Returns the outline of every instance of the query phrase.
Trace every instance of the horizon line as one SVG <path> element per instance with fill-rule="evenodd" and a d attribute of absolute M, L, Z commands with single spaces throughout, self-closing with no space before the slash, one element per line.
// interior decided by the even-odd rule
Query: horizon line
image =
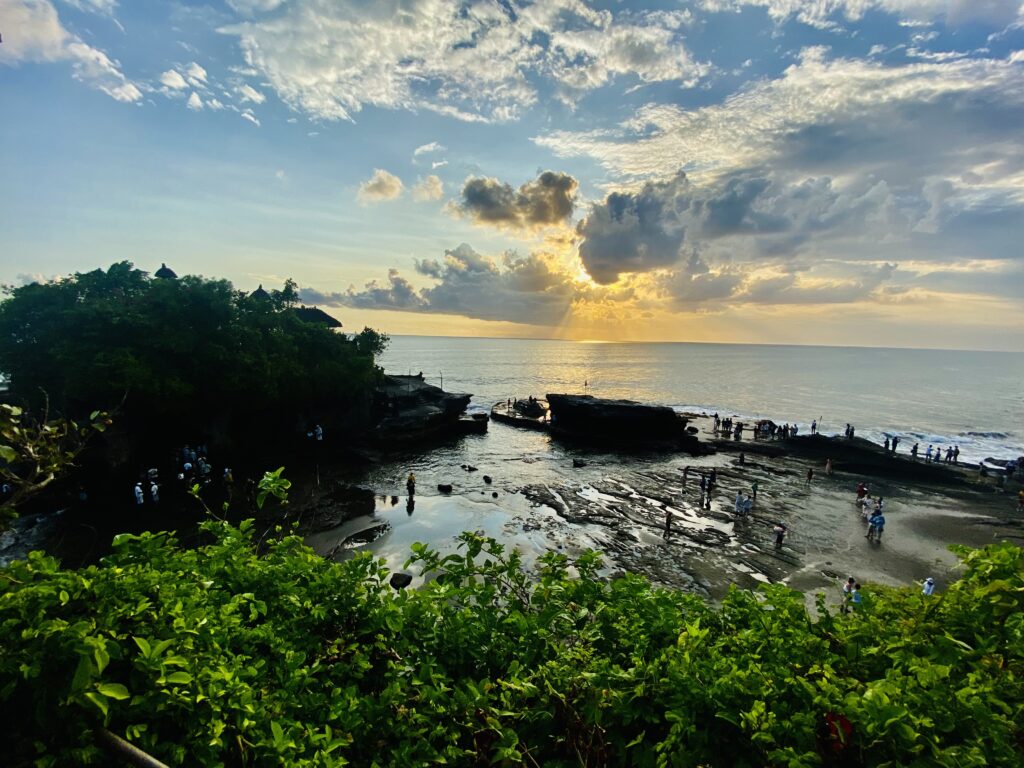
<path fill-rule="evenodd" d="M 501 341 L 507 340 L 561 342 L 581 344 L 673 344 L 774 347 L 788 347 L 834 349 L 869 349 L 903 351 L 926 351 L 949 352 L 985 353 L 1024 355 L 1024 349 L 958 348 L 930 347 L 875 346 L 863 344 L 815 344 L 792 342 L 699 341 L 665 340 L 631 340 L 571 339 L 548 337 L 514 336 L 494 336 L 435 334 L 390 333 L 384 331 L 389 337 L 416 338 L 473 339 Z"/>

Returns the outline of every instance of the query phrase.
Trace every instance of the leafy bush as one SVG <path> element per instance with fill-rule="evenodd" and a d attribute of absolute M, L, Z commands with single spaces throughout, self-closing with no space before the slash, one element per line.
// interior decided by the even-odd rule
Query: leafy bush
<path fill-rule="evenodd" d="M 118 537 L 112 554 L 97 566 L 70 572 L 39 552 L 0 573 L 0 721 L 7 765 L 104 764 L 93 735 L 103 724 L 171 765 L 425 765 L 430 764 L 714 766 L 921 765 L 1021 765 L 1024 551 L 1005 544 L 962 553 L 966 573 L 945 594 L 926 598 L 909 589 L 875 588 L 855 615 L 832 615 L 821 600 L 816 619 L 807 614 L 803 595 L 777 584 L 752 593 L 735 589 L 715 608 L 688 594 L 653 587 L 637 575 L 598 579 L 599 556 L 546 555 L 534 579 L 524 572 L 518 553 L 474 534 L 463 534 L 459 553 L 443 556 L 416 544 L 410 560 L 428 576 L 421 590 L 393 592 L 382 562 L 364 554 L 342 564 L 322 560 L 293 535 L 255 547 L 252 524 L 205 523 L 209 544 L 184 550 L 168 532 Z"/>
<path fill-rule="evenodd" d="M 368 328 L 351 340 L 319 324 L 305 321 L 293 308 L 298 296 L 294 282 L 261 298 L 235 290 L 229 282 L 188 275 L 178 279 L 152 279 L 126 261 L 107 268 L 73 275 L 61 281 L 5 289 L 8 296 L 0 305 L 0 370 L 9 376 L 12 398 L 35 405 L 45 391 L 56 410 L 74 417 L 89 413 L 96 405 L 119 410 L 119 424 L 136 431 L 151 430 L 161 434 L 207 427 L 218 419 L 233 415 L 243 424 L 256 416 L 264 433 L 278 422 L 289 425 L 305 411 L 323 411 L 365 396 L 377 379 L 374 357 L 387 345 L 387 337 Z"/>

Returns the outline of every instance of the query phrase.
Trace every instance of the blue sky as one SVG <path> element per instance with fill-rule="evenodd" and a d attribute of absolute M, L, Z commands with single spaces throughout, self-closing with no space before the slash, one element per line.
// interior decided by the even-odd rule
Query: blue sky
<path fill-rule="evenodd" d="M 0 0 L 0 281 L 14 285 L 129 260 L 140 266 L 227 277 L 242 289 L 296 278 L 307 297 L 354 327 L 370 324 L 392 332 L 652 340 L 703 340 L 1023 349 L 1024 325 L 1024 10 L 1017 0 L 702 0 L 666 2 L 383 0 L 247 0 L 152 2 L 117 0 Z"/>

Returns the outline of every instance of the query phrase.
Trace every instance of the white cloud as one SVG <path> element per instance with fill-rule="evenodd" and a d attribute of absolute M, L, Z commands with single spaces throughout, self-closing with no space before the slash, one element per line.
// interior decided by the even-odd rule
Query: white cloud
<path fill-rule="evenodd" d="M 236 92 L 239 96 L 242 102 L 250 101 L 261 105 L 265 100 L 265 95 L 246 84 L 244 84 L 236 88 Z"/>
<path fill-rule="evenodd" d="M 821 49 L 810 49 L 778 79 L 757 81 L 720 103 L 691 110 L 669 105 L 650 104 L 616 129 L 584 132 L 556 131 L 533 139 L 563 157 L 590 156 L 615 173 L 640 178 L 668 177 L 685 168 L 691 176 L 718 175 L 752 167 L 791 168 L 794 172 L 883 175 L 897 184 L 939 173 L 959 176 L 965 168 L 996 163 L 1008 181 L 1015 175 L 1022 143 L 1016 127 L 1024 114 L 1024 63 L 1005 59 L 974 59 L 887 66 L 871 60 L 825 59 Z M 1001 172 L 991 167 L 990 181 Z"/>
<path fill-rule="evenodd" d="M 413 153 L 413 157 L 418 157 L 424 154 L 435 152 L 443 151 L 447 148 L 435 141 L 417 147 Z"/>
<path fill-rule="evenodd" d="M 75 8 L 79 11 L 97 13 L 103 15 L 112 16 L 117 6 L 117 0 L 61 0 L 64 4 Z"/>
<path fill-rule="evenodd" d="M 260 127 L 261 123 L 250 110 L 245 110 L 240 113 L 240 117 L 258 127 Z"/>
<path fill-rule="evenodd" d="M 275 10 L 283 4 L 285 0 L 227 0 L 227 4 L 242 15 L 250 16 Z"/>
<path fill-rule="evenodd" d="M 537 81 L 548 81 L 568 103 L 622 75 L 643 82 L 695 83 L 708 69 L 694 61 L 684 46 L 679 31 L 689 19 L 688 11 L 650 13 L 597 11 L 581 0 L 548 0 L 536 3 L 512 0 L 507 5 L 481 2 L 469 5 L 459 0 L 390 0 L 378 3 L 341 4 L 319 0 L 298 0 L 267 17 L 260 17 L 220 30 L 237 36 L 248 65 L 261 72 L 284 102 L 317 118 L 349 120 L 366 105 L 395 109 L 426 109 L 466 121 L 512 121 L 538 100 Z"/>
<path fill-rule="evenodd" d="M 431 168 L 434 170 L 441 168 L 448 165 L 447 159 L 442 161 L 435 161 L 431 163 Z"/>
<path fill-rule="evenodd" d="M 412 195 L 415 200 L 420 201 L 426 201 L 439 200 L 443 195 L 444 188 L 441 179 L 436 175 L 429 175 L 413 187 Z"/>
<path fill-rule="evenodd" d="M 195 62 L 189 64 L 186 70 L 186 75 L 192 85 L 196 86 L 207 83 L 207 73 L 205 69 Z"/>
<path fill-rule="evenodd" d="M 203 103 L 197 92 L 192 92 L 187 101 L 187 107 L 191 110 L 198 111 L 203 109 Z"/>
<path fill-rule="evenodd" d="M 888 13 L 909 20 L 911 26 L 916 22 L 942 20 L 955 25 L 977 21 L 1003 26 L 1018 16 L 1020 5 L 1019 0 L 702 0 L 701 7 L 711 11 L 732 11 L 748 6 L 763 7 L 774 21 L 781 22 L 794 18 L 806 24 L 820 28 L 831 28 L 841 20 L 858 21 L 871 11 Z"/>
<path fill-rule="evenodd" d="M 386 201 L 395 199 L 402 194 L 404 186 L 401 180 L 396 176 L 383 169 L 375 169 L 372 177 L 361 184 L 357 194 L 357 199 L 363 203 L 372 203 Z"/>
<path fill-rule="evenodd" d="M 162 84 L 167 87 L 174 90 L 180 90 L 188 88 L 188 84 L 181 74 L 174 70 L 168 70 L 161 74 L 159 79 Z"/>
<path fill-rule="evenodd" d="M 208 108 L 212 110 L 217 111 L 225 109 L 225 105 L 217 99 L 213 98 L 207 100 L 205 104 Z"/>
<path fill-rule="evenodd" d="M 110 59 L 104 52 L 89 45 L 63 27 L 56 10 L 49 0 L 0 0 L 0 17 L 3 21 L 8 36 L 0 46 L 0 64 L 14 65 L 24 61 L 41 62 L 67 62 L 71 64 L 73 77 L 121 102 L 135 102 L 142 99 L 142 90 L 124 75 L 118 62 Z"/>

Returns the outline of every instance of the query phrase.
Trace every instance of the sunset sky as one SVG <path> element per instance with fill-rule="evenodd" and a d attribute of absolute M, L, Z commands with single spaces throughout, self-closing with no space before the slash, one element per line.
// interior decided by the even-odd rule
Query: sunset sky
<path fill-rule="evenodd" d="M 238 288 L 275 287 L 292 276 L 308 303 L 324 307 L 354 330 L 368 324 L 392 333 L 544 337 L 605 340 L 720 341 L 1024 350 L 1024 7 L 1019 0 L 680 0 L 672 2 L 382 0 L 0 0 L 0 282 L 16 285 L 129 260 L 141 267 L 229 278 Z"/>

